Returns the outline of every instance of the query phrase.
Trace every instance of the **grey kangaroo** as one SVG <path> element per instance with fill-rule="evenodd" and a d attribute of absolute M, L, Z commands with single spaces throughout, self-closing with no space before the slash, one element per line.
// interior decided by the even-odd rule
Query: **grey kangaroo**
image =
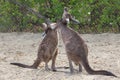
<path fill-rule="evenodd" d="M 71 20 L 79 24 L 81 24 L 77 22 L 79 21 L 75 21 L 75 19 L 73 19 L 70 13 L 69 13 L 67 8 L 64 8 L 64 10 L 63 15 L 61 20 L 57 21 L 57 26 L 56 26 L 60 31 L 62 38 L 63 42 L 65 45 L 65 47 L 67 55 L 69 62 L 70 72 L 72 73 L 74 72 L 73 68 L 72 61 L 77 65 L 79 65 L 79 71 L 82 71 L 82 69 L 81 65 L 83 65 L 83 66 L 88 73 L 94 75 L 101 75 L 112 76 L 117 77 L 117 76 L 110 72 L 105 70 L 93 70 L 90 66 L 88 60 L 88 56 L 87 58 L 88 54 L 88 50 L 87 46 L 84 41 L 79 35 L 79 34 L 69 27 L 68 26 L 69 21 L 71 21 Z"/>
<path fill-rule="evenodd" d="M 49 25 L 52 27 L 48 27 L 50 26 L 48 25 L 44 23 L 43 25 L 42 23 L 42 28 L 45 32 L 45 36 L 46 35 L 39 46 L 38 51 L 38 53 L 37 58 L 33 64 L 32 66 L 31 64 L 31 66 L 19 63 L 12 63 L 10 64 L 15 65 L 25 68 L 37 68 L 42 61 L 45 62 L 45 68 L 46 70 L 50 70 L 48 67 L 48 63 L 52 58 L 52 63 L 51 67 L 53 71 L 56 71 L 55 64 L 56 57 L 58 53 L 58 51 L 57 47 L 58 43 L 57 30 L 55 29 L 56 23 L 52 23 Z"/>

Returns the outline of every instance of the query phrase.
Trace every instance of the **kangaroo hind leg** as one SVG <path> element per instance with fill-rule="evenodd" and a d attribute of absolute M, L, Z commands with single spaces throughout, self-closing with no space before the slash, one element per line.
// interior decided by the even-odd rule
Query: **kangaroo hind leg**
<path fill-rule="evenodd" d="M 74 69 L 73 66 L 72 61 L 69 55 L 70 53 L 67 52 L 68 59 L 69 63 L 70 71 L 71 74 L 74 73 Z"/>
<path fill-rule="evenodd" d="M 82 67 L 80 63 L 79 66 L 79 72 L 82 72 Z"/>
<path fill-rule="evenodd" d="M 57 71 L 55 66 L 56 58 L 58 53 L 58 49 L 56 49 L 56 51 L 53 57 L 52 58 L 52 63 L 51 67 L 52 71 Z"/>

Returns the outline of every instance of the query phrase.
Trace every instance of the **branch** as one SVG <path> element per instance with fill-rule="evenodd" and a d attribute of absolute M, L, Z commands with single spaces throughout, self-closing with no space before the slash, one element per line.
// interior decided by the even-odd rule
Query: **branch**
<path fill-rule="evenodd" d="M 27 10 L 33 14 L 34 14 L 39 18 L 41 18 L 45 20 L 46 24 L 50 25 L 49 24 L 52 22 L 50 20 L 43 16 L 39 13 L 34 11 L 34 10 L 23 4 L 21 4 L 15 0 L 8 0 L 9 2 L 17 5 L 20 7 L 23 7 L 24 6 Z"/>

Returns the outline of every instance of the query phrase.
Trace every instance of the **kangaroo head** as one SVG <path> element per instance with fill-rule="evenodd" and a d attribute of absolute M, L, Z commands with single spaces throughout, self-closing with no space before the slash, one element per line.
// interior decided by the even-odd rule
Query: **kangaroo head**
<path fill-rule="evenodd" d="M 69 23 L 71 18 L 71 14 L 69 14 L 68 10 L 65 6 L 64 11 L 62 17 L 62 21 L 65 23 Z"/>
<path fill-rule="evenodd" d="M 45 30 L 50 29 L 54 30 L 56 27 L 56 23 L 52 23 L 48 25 L 46 23 L 42 23 L 42 25 L 41 26 L 43 31 L 47 31 Z"/>
<path fill-rule="evenodd" d="M 46 23 L 42 23 L 41 26 L 42 30 L 45 31 L 49 28 L 48 27 Z"/>
<path fill-rule="evenodd" d="M 52 30 L 50 31 L 55 30 L 56 26 L 56 23 L 52 23 L 48 25 L 46 23 L 42 23 L 41 26 L 41 27 L 44 32 L 43 31 L 42 36 L 47 36 L 45 35 L 49 32 L 48 31 Z"/>
<path fill-rule="evenodd" d="M 72 16 L 68 11 L 68 10 L 65 6 L 64 11 L 62 17 L 63 22 L 68 24 L 70 21 L 74 22 L 76 24 L 80 24 L 80 22 L 74 18 Z"/>

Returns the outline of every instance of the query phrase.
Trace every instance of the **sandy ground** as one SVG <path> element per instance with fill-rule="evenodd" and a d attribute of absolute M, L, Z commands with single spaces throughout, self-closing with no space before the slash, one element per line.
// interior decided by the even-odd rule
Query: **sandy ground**
<path fill-rule="evenodd" d="M 68 66 L 68 62 L 67 57 L 65 53 L 64 47 L 62 42 L 59 42 L 59 54 L 58 54 L 56 62 L 57 72 L 47 71 L 45 71 L 44 67 L 44 63 L 41 64 L 38 69 L 33 69 L 23 68 L 12 65 L 9 64 L 12 62 L 18 62 L 30 65 L 33 63 L 36 58 L 37 54 L 37 50 L 40 43 L 42 39 L 42 37 L 40 33 L 35 34 L 33 33 L 0 33 L 0 80 L 120 80 L 120 78 L 117 78 L 99 75 L 93 75 L 87 74 L 83 67 L 83 72 L 81 73 L 78 72 L 78 66 L 75 66 L 75 73 L 71 75 L 69 69 L 65 69 L 62 67 L 67 66 Z M 117 34 L 106 33 L 102 34 L 81 34 L 81 37 L 84 39 L 88 46 L 89 50 L 89 54 L 88 58 L 89 60 L 90 66 L 96 70 L 100 69 L 104 69 L 112 72 L 118 76 L 120 77 L 120 34 Z M 51 66 L 51 62 L 49 62 L 49 67 Z"/>

